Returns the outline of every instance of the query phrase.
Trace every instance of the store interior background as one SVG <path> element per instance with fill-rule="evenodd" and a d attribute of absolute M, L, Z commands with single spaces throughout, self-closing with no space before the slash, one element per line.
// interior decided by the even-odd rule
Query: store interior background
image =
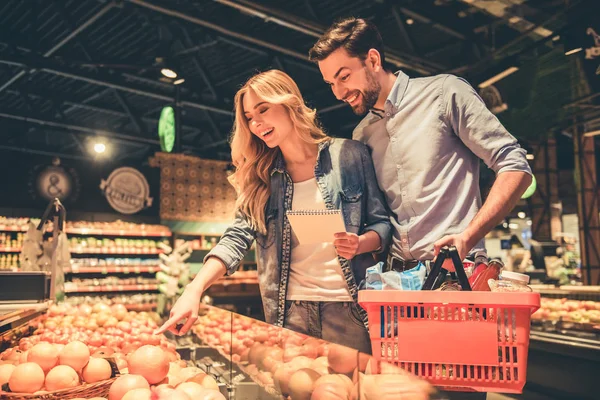
<path fill-rule="evenodd" d="M 600 220 L 597 176 L 600 160 L 596 155 L 600 130 L 600 36 L 589 34 L 590 27 L 600 34 L 600 5 L 597 0 L 552 1 L 390 0 L 191 1 L 131 0 L 7 0 L 0 5 L 0 188 L 0 218 L 39 218 L 52 196 L 58 194 L 67 211 L 67 221 L 84 221 L 90 224 L 118 221 L 165 225 L 172 234 L 164 239 L 173 244 L 192 240 L 195 249 L 189 261 L 193 272 L 202 267 L 202 259 L 230 223 L 236 195 L 226 179 L 232 170 L 228 141 L 232 123 L 233 95 L 244 81 L 258 71 L 277 68 L 291 75 L 331 136 L 349 138 L 360 118 L 334 97 L 315 65 L 307 60 L 307 51 L 328 25 L 339 17 L 351 15 L 373 19 L 382 31 L 391 69 L 400 69 L 413 77 L 450 73 L 467 78 L 491 109 L 526 150 L 538 185 L 533 195 L 523 200 L 485 239 L 490 257 L 500 257 L 510 269 L 532 272 L 532 281 L 539 284 L 600 285 Z M 146 179 L 152 201 L 135 214 L 123 214 L 110 205 L 100 186 L 117 168 L 134 167 Z M 244 261 L 245 272 L 213 288 L 210 300 L 243 314 L 261 318 L 254 251 Z M 568 397 L 592 386 L 592 367 L 583 373 L 581 391 L 572 389 L 572 383 L 532 376 L 532 387 Z M 162 150 L 158 131 L 161 114 L 168 105 L 174 109 L 174 147 L 171 153 Z M 482 164 L 480 181 L 484 200 L 493 182 L 494 175 Z M 18 266 L 14 251 L 0 252 L 0 269 Z M 17 239 L 17 232 L 4 232 L 0 249 L 9 248 Z M 127 292 L 126 296 L 158 294 L 157 288 Z M 531 363 L 547 366 L 549 358 L 531 356 Z M 67 274 L 66 280 L 103 278 L 99 276 L 78 277 Z M 600 360 L 599 342 L 590 354 Z M 540 244 L 531 256 L 532 240 Z M 552 356 L 571 349 L 551 351 Z M 91 291 L 72 295 L 96 295 Z"/>

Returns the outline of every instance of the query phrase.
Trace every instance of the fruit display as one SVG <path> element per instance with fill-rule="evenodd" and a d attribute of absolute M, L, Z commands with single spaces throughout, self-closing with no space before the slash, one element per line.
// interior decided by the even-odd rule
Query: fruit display
<path fill-rule="evenodd" d="M 152 399 L 203 399 L 224 400 L 214 379 L 197 368 L 187 367 L 187 363 L 181 360 L 172 343 L 168 342 L 165 336 L 158 336 L 151 334 L 157 326 L 158 315 L 153 313 L 127 311 L 122 304 L 110 305 L 98 302 L 92 306 L 87 304 L 76 306 L 68 304 L 51 306 L 46 314 L 35 323 L 36 329 L 32 335 L 21 339 L 18 343 L 0 354 L 0 386 L 9 392 L 0 393 L 0 398 L 29 394 L 60 393 L 59 398 L 74 398 L 77 390 L 85 391 L 86 385 L 104 385 L 107 400 Z"/>
<path fill-rule="evenodd" d="M 532 320 L 539 321 L 563 321 L 584 324 L 600 325 L 600 302 L 592 301 L 569 300 L 565 298 L 557 299 L 541 297 L 541 308 L 532 315 Z"/>
<path fill-rule="evenodd" d="M 340 400 L 353 399 L 396 399 L 405 396 L 412 399 L 428 399 L 434 390 L 428 383 L 395 366 L 377 361 L 372 357 L 349 348 L 331 343 L 218 309 L 205 307 L 192 331 L 203 342 L 212 347 L 219 349 L 224 357 L 228 358 L 270 393 L 293 399 L 319 400 L 336 399 Z"/>

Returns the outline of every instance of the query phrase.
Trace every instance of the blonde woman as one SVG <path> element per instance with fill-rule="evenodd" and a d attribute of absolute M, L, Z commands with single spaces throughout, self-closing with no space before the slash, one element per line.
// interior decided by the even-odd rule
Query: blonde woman
<path fill-rule="evenodd" d="M 355 141 L 332 138 L 326 135 L 318 124 L 315 111 L 307 107 L 295 82 L 282 71 L 272 70 L 253 76 L 235 95 L 235 119 L 231 143 L 232 157 L 236 170 L 231 179 L 238 192 L 236 219 L 205 259 L 204 266 L 173 307 L 170 318 L 157 332 L 171 331 L 177 334 L 186 334 L 197 317 L 200 295 L 213 283 L 225 274 L 233 274 L 256 239 L 259 281 L 266 322 L 371 353 L 366 314 L 357 303 L 357 285 L 364 278 L 366 269 L 375 263 L 371 253 L 387 248 L 391 233 L 391 226 L 382 195 L 377 185 L 371 158 L 365 145 Z M 296 209 L 343 209 L 346 231 L 335 234 L 330 243 L 298 244 L 285 212 Z M 184 319 L 188 319 L 178 332 L 176 324 Z"/>

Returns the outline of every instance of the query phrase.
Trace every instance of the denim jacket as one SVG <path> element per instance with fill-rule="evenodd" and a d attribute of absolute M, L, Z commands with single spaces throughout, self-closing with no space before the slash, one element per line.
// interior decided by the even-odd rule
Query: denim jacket
<path fill-rule="evenodd" d="M 291 254 L 291 227 L 286 215 L 286 210 L 292 210 L 293 183 L 285 168 L 284 160 L 280 152 L 271 171 L 271 193 L 266 208 L 266 233 L 262 234 L 251 228 L 245 216 L 238 210 L 233 223 L 226 231 L 218 243 L 205 258 L 218 257 L 226 266 L 228 275 L 233 274 L 256 239 L 258 262 L 258 276 L 266 322 L 279 326 L 284 326 L 285 309 Z M 366 146 L 356 141 L 335 138 L 319 145 L 319 151 L 315 168 L 315 176 L 327 209 L 342 209 L 347 232 L 362 234 L 368 231 L 375 231 L 381 239 L 381 250 L 386 250 L 391 240 L 391 222 L 386 210 L 383 196 L 378 186 L 371 157 Z M 338 256 L 342 271 L 351 296 L 356 303 L 358 294 L 358 284 L 364 279 L 366 269 L 376 263 L 371 253 L 356 255 L 351 261 Z M 367 314 L 362 308 L 357 307 L 363 321 L 368 327 Z"/>

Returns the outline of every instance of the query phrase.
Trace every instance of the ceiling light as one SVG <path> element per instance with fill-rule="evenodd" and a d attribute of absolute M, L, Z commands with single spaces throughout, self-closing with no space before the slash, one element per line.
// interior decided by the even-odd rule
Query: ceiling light
<path fill-rule="evenodd" d="M 175 85 L 178 85 L 186 81 L 185 80 L 184 78 L 180 78 L 176 80 L 172 83 Z"/>
<path fill-rule="evenodd" d="M 522 212 L 518 212 L 517 216 L 522 219 L 524 219 L 526 217 L 526 213 L 521 211 Z"/>
<path fill-rule="evenodd" d="M 514 230 L 519 229 L 519 225 L 515 223 L 510 223 L 509 225 L 509 229 L 510 229 Z"/>
<path fill-rule="evenodd" d="M 509 224 L 506 222 L 505 222 L 502 224 L 503 228 L 508 228 Z"/>
<path fill-rule="evenodd" d="M 406 20 L 406 24 L 408 25 L 412 25 L 414 24 L 414 20 L 411 18 L 410 18 Z"/>
<path fill-rule="evenodd" d="M 526 153 L 526 159 L 529 160 L 534 160 L 535 158 L 534 154 L 532 154 L 528 153 L 527 155 Z"/>
<path fill-rule="evenodd" d="M 162 67 L 161 72 L 165 77 L 170 78 L 175 78 L 177 77 L 177 73 L 174 71 L 168 68 L 163 68 Z"/>
<path fill-rule="evenodd" d="M 101 154 L 105 152 L 106 150 L 106 146 L 105 144 L 101 142 L 98 142 L 94 144 L 94 151 L 99 154 Z"/>
<path fill-rule="evenodd" d="M 557 35 L 555 36 L 551 39 L 555 42 L 559 41 L 560 39 L 560 35 Z"/>
<path fill-rule="evenodd" d="M 515 66 L 512 66 L 487 80 L 479 84 L 479 88 L 484 88 L 490 86 L 495 83 L 512 74 L 519 70 L 519 68 Z"/>
<path fill-rule="evenodd" d="M 565 53 L 566 57 L 567 56 L 581 52 L 583 50 L 580 46 L 580 48 L 576 48 L 568 51 L 566 52 Z"/>

